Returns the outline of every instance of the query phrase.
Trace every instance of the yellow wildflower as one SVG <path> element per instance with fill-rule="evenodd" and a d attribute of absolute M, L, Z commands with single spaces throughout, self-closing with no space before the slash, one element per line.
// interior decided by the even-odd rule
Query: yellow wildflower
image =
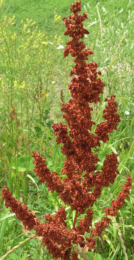
<path fill-rule="evenodd" d="M 14 83 L 14 87 L 18 87 L 17 81 L 15 79 Z"/>
<path fill-rule="evenodd" d="M 57 13 L 54 17 L 55 22 L 56 21 L 60 19 L 61 18 L 60 14 L 58 17 Z"/>
<path fill-rule="evenodd" d="M 21 85 L 18 87 L 23 89 L 24 87 L 25 89 L 25 82 L 23 81 Z"/>
<path fill-rule="evenodd" d="M 42 42 L 43 45 L 47 45 L 49 43 L 47 42 Z"/>

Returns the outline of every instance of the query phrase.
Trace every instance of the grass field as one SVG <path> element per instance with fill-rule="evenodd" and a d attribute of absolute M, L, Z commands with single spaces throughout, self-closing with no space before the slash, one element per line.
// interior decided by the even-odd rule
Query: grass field
<path fill-rule="evenodd" d="M 41 184 L 33 171 L 34 167 L 31 156 L 33 151 L 38 151 L 46 158 L 49 169 L 56 172 L 61 176 L 65 156 L 61 153 L 60 145 L 56 146 L 55 137 L 51 128 L 51 124 L 64 121 L 60 110 L 61 94 L 62 89 L 65 102 L 69 101 L 70 95 L 68 88 L 71 80 L 70 72 L 74 65 L 71 57 L 64 58 L 63 53 L 68 37 L 64 37 L 65 26 L 61 18 L 70 16 L 70 4 L 74 1 L 46 0 L 35 1 L 17 0 L 0 0 L 0 127 L 0 191 L 6 184 L 17 199 L 22 203 L 27 202 L 29 209 L 34 210 L 39 218 L 46 213 L 52 213 L 59 208 L 61 202 L 56 193 L 49 193 L 45 184 Z M 116 99 L 121 120 L 117 131 L 110 135 L 110 141 L 97 150 L 101 168 L 106 154 L 115 151 L 119 156 L 119 167 L 120 175 L 114 184 L 104 189 L 100 198 L 94 206 L 94 223 L 102 218 L 104 208 L 109 206 L 112 199 L 117 197 L 118 193 L 125 181 L 128 173 L 134 178 L 134 57 L 134 42 L 133 38 L 134 30 L 134 12 L 132 0 L 117 1 L 113 0 L 105 1 L 92 1 L 82 0 L 82 13 L 88 13 L 89 19 L 84 22 L 84 26 L 91 33 L 83 39 L 87 47 L 93 50 L 94 54 L 88 62 L 93 61 L 97 62 L 99 69 L 102 73 L 101 79 L 106 85 L 104 93 L 101 98 L 102 102 L 94 106 L 93 121 L 97 123 L 102 121 L 102 112 L 104 108 L 104 99 L 112 94 L 116 94 Z M 129 197 L 116 218 L 112 218 L 112 225 L 104 231 L 102 235 L 97 241 L 97 246 L 93 254 L 94 259 L 121 260 L 134 259 L 134 181 Z M 5 205 L 0 195 L 0 242 L 1 248 L 0 255 L 1 259 L 15 260 L 20 259 L 43 259 L 48 260 L 52 259 L 45 248 L 41 247 L 39 251 L 40 240 L 32 239 L 33 232 L 26 232 L 19 222 Z M 74 215 L 67 206 L 68 227 L 72 228 Z M 3 256 L 11 250 L 7 257 Z"/>

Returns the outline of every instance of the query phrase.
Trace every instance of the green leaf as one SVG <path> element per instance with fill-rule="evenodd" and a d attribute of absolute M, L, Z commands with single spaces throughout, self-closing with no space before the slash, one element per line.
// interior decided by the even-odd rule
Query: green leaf
<path fill-rule="evenodd" d="M 130 99 L 122 97 L 117 97 L 119 96 L 115 97 L 126 101 L 130 104 L 134 106 L 134 103 L 130 101 Z"/>
<path fill-rule="evenodd" d="M 90 260 L 104 260 L 104 258 L 99 254 L 95 253 L 87 252 L 87 254 Z"/>
<path fill-rule="evenodd" d="M 95 256 L 95 260 L 103 260 L 102 256 L 100 254 L 96 254 Z"/>
<path fill-rule="evenodd" d="M 118 244 L 113 255 L 112 254 L 111 260 L 114 260 L 115 255 L 116 256 L 120 249 L 120 244 L 118 242 Z"/>
<path fill-rule="evenodd" d="M 32 181 L 35 185 L 37 189 L 38 190 L 39 190 L 38 186 L 33 177 L 29 174 L 27 174 L 27 177 L 32 180 Z"/>
<path fill-rule="evenodd" d="M 90 260 L 94 260 L 93 256 L 94 254 L 90 252 L 87 252 L 87 254 Z"/>
<path fill-rule="evenodd" d="M 33 171 L 34 167 L 35 167 L 33 163 L 33 157 L 32 157 L 29 155 L 22 155 L 21 157 L 17 158 L 15 158 L 13 162 L 12 169 L 22 172 L 31 171 Z"/>
<path fill-rule="evenodd" d="M 16 215 L 14 214 L 16 213 L 13 213 L 9 214 L 0 219 L 1 222 L 3 220 L 9 218 Z"/>
<path fill-rule="evenodd" d="M 114 247 L 112 243 L 106 234 L 103 234 L 103 237 L 106 241 L 111 247 L 113 251 L 115 251 Z"/>
<path fill-rule="evenodd" d="M 7 225 L 8 221 L 7 217 L 6 219 L 3 220 L 0 233 L 0 242 L 2 245 L 3 239 Z"/>

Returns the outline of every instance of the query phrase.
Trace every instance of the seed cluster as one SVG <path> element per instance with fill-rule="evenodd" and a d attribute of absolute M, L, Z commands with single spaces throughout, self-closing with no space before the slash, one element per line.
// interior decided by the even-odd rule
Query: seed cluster
<path fill-rule="evenodd" d="M 97 164 L 99 159 L 95 153 L 93 153 L 93 149 L 100 145 L 100 141 L 107 142 L 109 138 L 108 134 L 113 132 L 113 130 L 117 130 L 117 125 L 120 121 L 119 115 L 116 110 L 118 105 L 114 100 L 116 95 L 112 95 L 109 99 L 105 99 L 108 104 L 103 111 L 103 117 L 105 121 L 97 125 L 94 133 L 91 133 L 91 128 L 96 123 L 92 121 L 91 112 L 93 110 L 88 104 L 100 102 L 100 95 L 103 91 L 105 85 L 101 80 L 98 75 L 102 75 L 100 71 L 97 72 L 97 63 L 93 62 L 87 63 L 88 55 L 94 54 L 92 50 L 88 49 L 83 41 L 79 41 L 84 35 L 89 33 L 83 26 L 83 21 L 88 18 L 87 14 L 78 14 L 81 9 L 81 1 L 77 1 L 71 5 L 71 10 L 73 14 L 67 18 L 63 18 L 66 28 L 65 35 L 69 35 L 72 39 L 66 42 L 67 46 L 64 51 L 64 57 L 70 54 L 73 58 L 75 65 L 69 75 L 73 75 L 69 89 L 72 97 L 69 102 L 61 104 L 61 109 L 63 113 L 63 117 L 66 121 L 68 125 L 60 123 L 51 125 L 55 135 L 58 136 L 56 140 L 57 144 L 62 143 L 61 151 L 66 157 L 62 173 L 67 176 L 63 181 L 56 172 L 51 172 L 47 167 L 45 157 L 40 156 L 40 152 L 33 152 L 34 162 L 35 166 L 34 171 L 42 183 L 46 182 L 48 188 L 51 192 L 56 191 L 59 196 L 66 205 L 70 205 L 72 211 L 76 209 L 76 213 L 72 229 L 67 229 L 65 207 L 61 206 L 57 212 L 53 215 L 47 214 L 43 216 L 46 222 L 42 224 L 35 214 L 31 213 L 25 204 L 21 205 L 12 195 L 6 187 L 2 189 L 2 197 L 6 200 L 5 207 L 11 207 L 11 212 L 15 213 L 17 218 L 21 220 L 27 229 L 35 229 L 38 236 L 42 236 L 42 242 L 54 259 L 60 258 L 64 260 L 72 259 L 73 260 L 78 260 L 78 253 L 71 251 L 73 244 L 78 244 L 83 248 L 87 247 L 90 252 L 95 246 L 95 236 L 100 236 L 103 230 L 109 226 L 110 220 L 107 215 L 115 216 L 118 214 L 117 210 L 119 210 L 125 202 L 125 198 L 128 197 L 129 191 L 131 187 L 132 178 L 128 175 L 126 183 L 116 199 L 112 201 L 112 206 L 105 209 L 105 215 L 100 222 L 95 223 L 95 228 L 92 228 L 93 210 L 93 205 L 100 196 L 103 187 L 108 187 L 110 183 L 113 184 L 118 173 L 118 168 L 117 153 L 107 154 L 101 171 L 97 171 Z M 76 224 L 77 216 L 85 213 L 85 217 Z M 90 237 L 85 239 L 84 232 L 90 232 Z"/>

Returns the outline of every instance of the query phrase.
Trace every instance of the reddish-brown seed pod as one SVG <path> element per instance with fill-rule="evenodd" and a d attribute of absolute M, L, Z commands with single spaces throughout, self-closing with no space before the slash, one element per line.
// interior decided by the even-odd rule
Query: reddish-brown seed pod
<path fill-rule="evenodd" d="M 15 213 L 17 218 L 21 220 L 26 228 L 30 230 L 34 228 L 38 236 L 42 236 L 42 244 L 47 247 L 48 252 L 52 255 L 53 259 L 71 260 L 79 260 L 77 252 L 71 253 L 72 245 L 79 244 L 80 247 L 90 251 L 94 248 L 96 243 L 95 236 L 100 236 L 103 230 L 109 226 L 110 220 L 107 216 L 109 215 L 114 216 L 119 215 L 117 211 L 123 206 L 131 188 L 132 178 L 128 175 L 127 180 L 117 198 L 118 199 L 112 200 L 112 205 L 104 210 L 105 214 L 101 221 L 95 222 L 95 228 L 91 228 L 93 217 L 93 205 L 100 196 L 103 188 L 108 186 L 114 183 L 116 177 L 119 173 L 118 166 L 117 154 L 113 153 L 107 154 L 100 171 L 97 170 L 97 164 L 99 161 L 97 154 L 97 147 L 101 146 L 101 141 L 106 142 L 109 140 L 109 134 L 116 130 L 120 119 L 117 109 L 118 104 L 115 101 L 115 94 L 104 100 L 108 103 L 103 111 L 103 121 L 97 125 L 92 121 L 92 117 L 91 113 L 93 109 L 90 104 L 100 102 L 100 95 L 103 91 L 105 85 L 100 78 L 101 72 L 97 70 L 98 64 L 94 62 L 87 63 L 88 56 L 93 54 L 92 49 L 86 49 L 86 45 L 83 41 L 79 41 L 84 35 L 89 33 L 83 26 L 82 22 L 89 18 L 85 12 L 83 15 L 76 13 L 81 11 L 81 1 L 75 1 L 71 6 L 72 15 L 67 18 L 63 18 L 66 29 L 64 35 L 68 35 L 73 38 L 66 42 L 67 47 L 64 50 L 64 57 L 71 55 L 75 64 L 74 68 L 71 70 L 70 75 L 74 75 L 68 88 L 72 98 L 65 104 L 62 96 L 61 110 L 63 113 L 63 117 L 66 121 L 66 124 L 58 123 L 53 124 L 52 127 L 55 135 L 58 136 L 56 139 L 57 144 L 62 144 L 61 149 L 62 153 L 66 156 L 62 172 L 64 178 L 61 177 L 61 173 L 52 172 L 47 168 L 46 158 L 41 156 L 39 152 L 33 152 L 34 162 L 35 166 L 34 171 L 42 183 L 46 182 L 47 189 L 52 192 L 56 191 L 58 195 L 65 205 L 69 205 L 72 211 L 75 210 L 76 212 L 71 230 L 67 228 L 65 207 L 61 206 L 53 215 L 46 214 L 42 217 L 45 218 L 45 223 L 41 223 L 35 214 L 30 212 L 25 204 L 21 205 L 12 195 L 5 186 L 2 190 L 2 197 L 5 201 L 6 207 L 11 207 L 11 212 Z M 78 214 L 85 214 L 86 215 L 77 222 Z M 90 238 L 84 238 L 84 232 L 90 232 Z M 92 130 L 92 125 L 96 126 L 94 133 Z"/>

